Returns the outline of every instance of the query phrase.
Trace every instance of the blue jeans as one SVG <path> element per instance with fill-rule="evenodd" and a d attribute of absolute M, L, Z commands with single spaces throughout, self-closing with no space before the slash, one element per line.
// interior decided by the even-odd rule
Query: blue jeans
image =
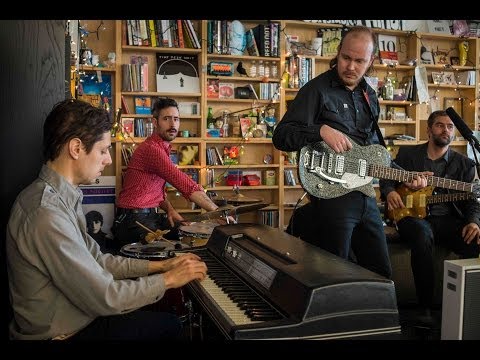
<path fill-rule="evenodd" d="M 345 259 L 349 258 L 350 250 L 353 250 L 357 263 L 361 266 L 387 278 L 391 278 L 391 267 L 382 220 L 375 198 L 368 197 L 357 190 L 336 198 L 330 199 L 320 199 L 311 197 L 313 215 L 308 220 L 308 230 L 304 240 Z"/>

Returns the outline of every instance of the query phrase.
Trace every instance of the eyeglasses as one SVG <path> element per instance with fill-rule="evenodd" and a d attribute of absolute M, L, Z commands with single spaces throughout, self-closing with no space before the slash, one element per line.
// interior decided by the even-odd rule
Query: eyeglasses
<path fill-rule="evenodd" d="M 452 124 L 444 124 L 439 122 L 432 125 L 438 129 L 446 129 L 450 131 L 452 131 L 454 129 L 454 125 Z"/>

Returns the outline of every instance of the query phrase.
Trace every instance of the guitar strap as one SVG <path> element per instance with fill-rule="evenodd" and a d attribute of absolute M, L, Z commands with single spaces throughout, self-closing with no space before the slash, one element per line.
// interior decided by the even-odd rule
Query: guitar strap
<path fill-rule="evenodd" d="M 378 119 L 375 119 L 372 112 L 370 104 L 370 100 L 366 91 L 362 89 L 364 97 L 368 105 L 371 116 L 372 117 L 373 125 L 374 128 L 380 143 L 383 147 L 387 148 L 387 147 L 382 134 L 378 125 Z"/>

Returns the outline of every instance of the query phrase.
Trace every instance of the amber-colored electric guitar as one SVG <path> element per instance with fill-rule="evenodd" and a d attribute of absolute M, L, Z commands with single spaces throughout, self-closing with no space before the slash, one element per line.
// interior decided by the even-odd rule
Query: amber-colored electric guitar
<path fill-rule="evenodd" d="M 386 209 L 387 217 L 392 221 L 397 222 L 406 216 L 410 216 L 418 218 L 425 218 L 427 215 L 427 205 L 437 203 L 459 201 L 473 199 L 477 198 L 476 194 L 464 192 L 444 194 L 433 194 L 434 187 L 428 186 L 422 189 L 414 191 L 402 184 L 396 190 L 400 195 L 405 206 L 405 208 L 391 209 Z"/>

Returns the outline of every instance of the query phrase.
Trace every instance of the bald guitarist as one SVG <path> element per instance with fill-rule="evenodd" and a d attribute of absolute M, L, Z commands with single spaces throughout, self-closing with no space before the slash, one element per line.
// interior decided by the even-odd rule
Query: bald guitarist
<path fill-rule="evenodd" d="M 418 301 L 424 310 L 424 316 L 420 319 L 428 325 L 433 324 L 433 319 L 430 314 L 430 310 L 433 304 L 434 278 L 433 261 L 433 253 L 434 245 L 440 244 L 455 252 L 463 258 L 473 258 L 479 256 L 480 232 L 480 204 L 473 198 L 464 201 L 442 202 L 434 202 L 429 206 L 426 218 L 406 216 L 397 221 L 397 227 L 402 239 L 410 244 L 411 250 L 411 261 Z M 450 179 L 471 183 L 475 176 L 475 164 L 472 160 L 461 154 L 450 149 L 450 144 L 454 138 L 455 130 L 454 124 L 445 111 L 434 111 L 429 117 L 427 123 L 428 142 L 420 145 L 401 147 L 395 160 L 398 165 L 409 171 L 429 172 L 435 176 Z M 392 210 L 406 208 L 398 189 L 401 184 L 390 180 L 380 180 L 380 188 L 382 197 L 387 203 L 388 208 Z M 437 189 L 437 193 L 441 194 L 450 191 L 445 189 Z"/>

